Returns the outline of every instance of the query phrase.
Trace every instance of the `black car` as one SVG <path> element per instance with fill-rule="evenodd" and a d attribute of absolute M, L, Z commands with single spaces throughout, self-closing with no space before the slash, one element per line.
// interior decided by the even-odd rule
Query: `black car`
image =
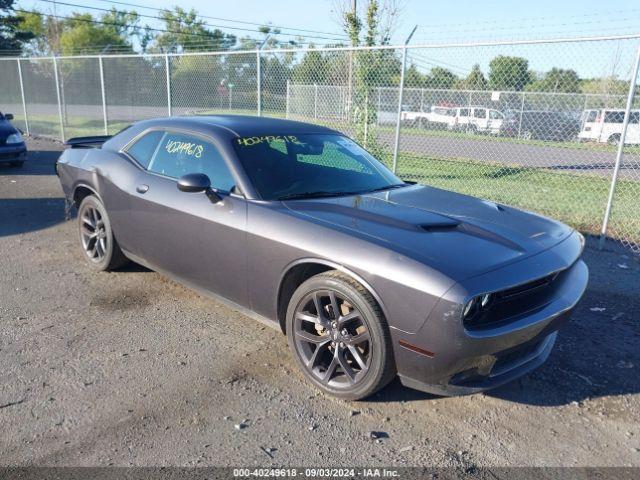
<path fill-rule="evenodd" d="M 13 118 L 13 114 L 4 114 L 0 111 L 0 163 L 10 163 L 12 166 L 21 167 L 26 159 L 27 153 L 27 148 L 20 131 L 13 126 L 10 122 Z"/>
<path fill-rule="evenodd" d="M 526 139 L 533 139 L 553 141 L 566 141 L 575 139 L 580 131 L 580 122 L 561 112 L 539 111 L 523 111 L 522 113 L 518 112 L 510 112 L 504 122 L 502 128 L 502 134 L 508 136 Z"/>

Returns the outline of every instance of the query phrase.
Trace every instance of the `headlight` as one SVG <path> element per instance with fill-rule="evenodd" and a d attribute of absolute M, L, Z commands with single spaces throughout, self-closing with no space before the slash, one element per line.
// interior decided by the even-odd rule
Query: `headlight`
<path fill-rule="evenodd" d="M 23 143 L 23 138 L 19 132 L 17 132 L 12 134 L 7 137 L 6 142 L 8 144 L 12 144 Z"/>
<path fill-rule="evenodd" d="M 465 320 L 469 319 L 473 317 L 479 312 L 485 310 L 489 308 L 493 298 L 493 296 L 491 293 L 487 293 L 471 298 L 464 306 L 462 312 L 462 319 Z"/>

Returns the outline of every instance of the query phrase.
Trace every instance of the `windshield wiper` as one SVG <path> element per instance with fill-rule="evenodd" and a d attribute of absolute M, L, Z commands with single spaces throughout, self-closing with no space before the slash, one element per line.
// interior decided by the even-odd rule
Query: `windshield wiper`
<path fill-rule="evenodd" d="M 290 194 L 279 197 L 278 196 L 278 200 L 306 199 L 307 198 L 320 198 L 338 196 L 343 196 L 356 194 L 358 192 L 334 191 L 314 191 L 310 192 L 304 192 Z"/>
<path fill-rule="evenodd" d="M 408 186 L 411 184 L 403 183 L 401 184 L 393 184 L 380 187 L 373 189 L 371 189 L 360 193 L 370 193 L 387 190 L 395 189 Z"/>

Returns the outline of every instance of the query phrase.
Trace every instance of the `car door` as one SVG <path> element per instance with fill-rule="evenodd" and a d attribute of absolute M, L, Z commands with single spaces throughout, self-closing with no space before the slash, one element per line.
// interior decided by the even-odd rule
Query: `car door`
<path fill-rule="evenodd" d="M 487 110 L 484 108 L 474 108 L 473 113 L 473 123 L 475 124 L 478 131 L 485 131 L 487 127 L 487 122 L 486 118 L 487 116 Z"/>
<path fill-rule="evenodd" d="M 154 268 L 167 272 L 192 285 L 220 295 L 242 305 L 247 305 L 246 278 L 246 202 L 243 196 L 235 193 L 235 180 L 229 169 L 226 161 L 213 139 L 196 134 L 177 131 L 164 130 L 146 170 L 140 170 L 135 191 L 132 195 L 131 210 L 133 235 L 136 239 L 132 253 Z M 176 184 L 180 177 L 190 173 L 205 173 L 210 179 L 212 187 L 222 200 L 214 203 L 205 192 L 191 193 L 179 191 Z"/>
<path fill-rule="evenodd" d="M 502 126 L 503 121 L 503 117 L 502 113 L 493 109 L 488 110 L 488 115 L 487 128 L 491 133 L 498 134 Z"/>

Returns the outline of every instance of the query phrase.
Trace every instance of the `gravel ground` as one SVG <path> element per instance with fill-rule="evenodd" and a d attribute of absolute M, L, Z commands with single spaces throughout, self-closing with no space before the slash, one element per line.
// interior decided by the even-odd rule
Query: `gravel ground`
<path fill-rule="evenodd" d="M 600 253 L 590 239 L 585 256 L 592 274 L 588 292 L 562 334 L 547 364 L 523 379 L 489 393 L 457 398 L 440 398 L 407 389 L 395 382 L 367 402 L 345 403 L 320 394 L 301 378 L 288 351 L 283 335 L 140 266 L 115 273 L 92 273 L 81 257 L 74 222 L 64 221 L 62 192 L 52 169 L 60 145 L 50 141 L 30 140 L 30 161 L 20 170 L 0 165 L 0 465 L 94 466 L 121 465 L 238 466 L 301 465 L 331 466 L 372 465 L 452 467 L 468 471 L 480 466 L 640 466 L 640 261 L 612 242 Z"/>

